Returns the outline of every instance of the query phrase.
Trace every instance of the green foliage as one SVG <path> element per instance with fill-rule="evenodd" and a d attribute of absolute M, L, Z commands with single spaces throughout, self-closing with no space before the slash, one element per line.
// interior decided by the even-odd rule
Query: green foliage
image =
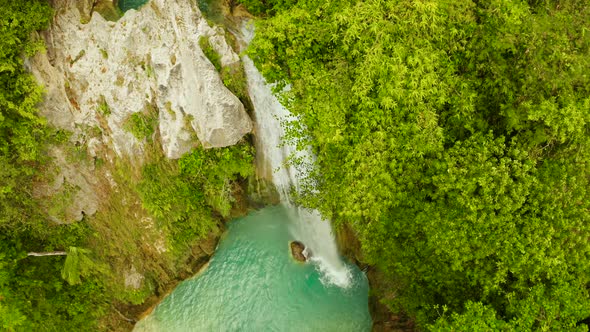
<path fill-rule="evenodd" d="M 215 0 L 202 0 L 197 2 L 199 9 L 211 27 L 217 24 L 222 25 L 224 21 L 224 11 L 227 10 L 223 7 L 226 5 L 230 5 L 230 11 L 233 10 L 233 6 L 235 5 L 235 0 L 232 0 L 227 3 L 223 3 Z"/>
<path fill-rule="evenodd" d="M 249 12 L 255 15 L 272 15 L 282 10 L 287 10 L 298 2 L 297 0 L 238 0 L 237 2 L 241 3 L 247 8 Z"/>
<path fill-rule="evenodd" d="M 534 330 L 547 331 L 588 331 L 588 326 L 581 324 L 576 324 L 580 315 L 590 315 L 590 310 L 583 298 L 579 296 L 580 292 L 587 294 L 585 287 L 574 282 L 574 285 L 568 283 L 550 286 L 547 290 L 543 285 L 538 285 L 532 288 L 527 298 L 513 301 L 507 308 L 509 312 L 516 314 L 517 318 L 508 321 L 500 320 L 496 311 L 492 308 L 481 303 L 467 302 L 465 310 L 460 314 L 455 312 L 449 317 L 443 316 L 437 320 L 434 325 L 429 326 L 430 331 L 461 331 L 465 330 L 474 331 L 530 331 Z"/>
<path fill-rule="evenodd" d="M 303 1 L 257 24 L 256 36 L 248 52 L 269 82 L 276 83 L 283 102 L 302 122 L 289 125 L 290 137 L 308 138 L 318 158 L 312 177 L 323 195 L 310 191 L 303 202 L 318 209 L 337 223 L 349 223 L 361 240 L 365 259 L 389 275 L 395 298 L 386 302 L 392 310 L 404 310 L 415 316 L 420 326 L 443 330 L 515 330 L 576 330 L 576 323 L 589 316 L 590 259 L 588 193 L 590 174 L 590 75 L 590 33 L 590 8 L 577 1 L 526 2 L 505 0 L 481 1 L 338 1 L 323 2 Z"/>
<path fill-rule="evenodd" d="M 142 172 L 142 181 L 137 185 L 144 208 L 157 218 L 161 226 L 168 229 L 177 249 L 205 236 L 210 231 L 217 227 L 213 212 L 219 213 L 222 217 L 228 217 L 234 201 L 233 195 L 240 180 L 253 174 L 253 153 L 248 143 L 225 148 L 204 150 L 199 148 L 184 156 L 176 162 L 159 160 L 144 166 Z"/>
<path fill-rule="evenodd" d="M 139 140 L 147 139 L 151 140 L 156 128 L 158 119 L 158 112 L 152 106 L 147 106 L 145 110 L 141 112 L 137 112 L 132 114 L 126 119 L 125 123 L 124 128 L 135 136 Z"/>
<path fill-rule="evenodd" d="M 13 307 L 8 306 L 0 304 L 0 326 L 3 330 L 8 331 L 14 331 L 18 326 L 22 326 L 26 320 L 25 316 L 21 314 L 19 310 Z"/>
<path fill-rule="evenodd" d="M 47 206 L 47 210 L 50 215 L 64 222 L 68 222 L 66 212 L 68 208 L 74 203 L 74 196 L 79 188 L 72 185 L 68 183 L 64 180 L 64 182 L 60 191 L 55 193 L 49 198 L 45 204 Z"/>
<path fill-rule="evenodd" d="M 23 67 L 23 55 L 30 56 L 42 48 L 43 44 L 31 39 L 31 34 L 47 25 L 51 16 L 51 10 L 44 1 L 14 1 L 1 0 L 0 5 L 0 229 L 11 228 L 29 218 L 36 209 L 29 193 L 31 189 L 31 178 L 35 173 L 37 164 L 41 161 L 44 147 L 43 142 L 48 139 L 48 131 L 45 126 L 45 121 L 37 115 L 36 104 L 40 101 L 42 89 L 36 84 L 33 78 Z"/>
<path fill-rule="evenodd" d="M 114 22 L 120 19 L 123 15 L 123 11 L 119 7 L 115 6 L 112 1 L 104 0 L 99 0 L 94 2 L 93 10 L 100 14 L 104 19 L 110 21 Z"/>
<path fill-rule="evenodd" d="M 93 264 L 89 257 L 86 255 L 90 252 L 86 249 L 74 247 L 73 246 L 68 248 L 66 258 L 61 273 L 63 279 L 67 281 L 71 285 L 81 284 L 80 276 L 88 274 Z"/>
<path fill-rule="evenodd" d="M 105 312 L 106 304 L 101 282 L 97 280 L 88 280 L 78 285 L 70 286 L 60 277 L 65 258 L 59 256 L 45 257 L 26 257 L 26 251 L 44 251 L 61 250 L 70 246 L 79 246 L 87 234 L 87 229 L 78 225 L 58 225 L 47 223 L 38 202 L 33 196 L 33 182 L 42 179 L 40 169 L 46 166 L 45 148 L 48 142 L 62 143 L 67 138 L 61 133 L 47 129 L 44 119 L 38 116 L 36 106 L 41 100 L 42 90 L 23 66 L 24 59 L 43 49 L 43 43 L 33 38 L 34 32 L 47 26 L 52 16 L 51 10 L 46 1 L 14 1 L 0 0 L 0 331 L 95 331 L 97 318 Z"/>
<path fill-rule="evenodd" d="M 232 66 L 223 67 L 221 71 L 220 76 L 225 86 L 240 100 L 247 110 L 252 109 L 252 107 L 249 92 L 248 93 L 247 79 L 242 65 L 240 63 Z"/>
<path fill-rule="evenodd" d="M 99 50 L 101 54 L 104 59 L 108 59 L 108 53 L 107 51 L 103 49 L 99 49 Z"/>
<path fill-rule="evenodd" d="M 120 0 L 116 2 L 118 6 L 122 11 L 126 11 L 130 9 L 138 9 L 146 3 L 149 1 L 145 0 Z"/>
<path fill-rule="evenodd" d="M 204 150 L 200 149 L 195 150 L 191 153 L 184 156 L 179 160 L 180 171 L 183 176 L 191 181 L 198 182 L 202 184 L 203 189 L 207 203 L 224 217 L 228 217 L 233 201 L 232 193 L 235 188 L 232 187 L 241 179 L 245 179 L 254 174 L 253 161 L 253 151 L 250 145 L 246 144 L 241 144 L 225 148 Z"/>
<path fill-rule="evenodd" d="M 161 160 L 143 166 L 142 175 L 142 181 L 138 184 L 138 189 L 144 208 L 157 218 L 158 224 L 161 228 L 167 229 L 170 234 L 176 248 L 184 246 L 205 235 L 215 226 L 215 221 L 212 217 L 209 209 L 205 204 L 202 189 L 186 181 L 179 173 L 178 166 L 173 162 L 168 162 Z"/>
<path fill-rule="evenodd" d="M 444 316 L 437 321 L 436 325 L 430 326 L 430 330 L 439 332 L 448 331 L 448 332 L 465 330 L 474 331 L 509 331 L 508 324 L 501 320 L 497 319 L 497 315 L 494 310 L 479 303 L 467 302 L 466 309 L 464 314 L 453 313 L 452 318 L 452 324 Z M 445 315 L 447 307 L 441 309 Z"/>
<path fill-rule="evenodd" d="M 209 37 L 202 36 L 199 40 L 199 44 L 201 49 L 205 55 L 210 61 L 214 66 L 218 72 L 221 72 L 222 68 L 220 57 L 218 53 L 214 50 L 210 43 L 209 38 Z"/>
<path fill-rule="evenodd" d="M 62 279 L 61 272 L 64 267 L 64 256 L 27 257 L 24 249 L 40 251 L 51 251 L 69 246 L 78 246 L 87 235 L 87 228 L 77 224 L 50 227 L 40 236 L 28 231 L 22 231 L 16 236 L 6 237 L 4 234 L 0 235 L 0 295 L 2 306 L 0 310 L 0 325 L 4 330 L 29 331 L 59 331 L 63 330 L 90 331 L 96 330 L 97 319 L 105 312 L 107 305 L 103 286 L 100 280 L 93 278 L 85 279 L 83 283 L 72 286 Z"/>
<path fill-rule="evenodd" d="M 146 164 L 141 175 L 123 162 L 106 163 L 101 159 L 96 160 L 117 184 L 117 191 L 109 191 L 110 183 L 100 184 L 107 179 L 98 177 L 95 188 L 104 199 L 97 214 L 72 224 L 58 224 L 48 221 L 44 211 L 65 220 L 65 210 L 72 202 L 76 188 L 66 183 L 63 190 L 44 202 L 34 196 L 33 182 L 47 183 L 52 168 L 46 157 L 46 143 L 61 144 L 67 154 L 66 160 L 73 163 L 87 160 L 85 144 L 73 146 L 69 141 L 69 133 L 48 128 L 35 107 L 41 100 L 42 90 L 23 66 L 24 59 L 42 48 L 42 43 L 33 39 L 34 31 L 45 27 L 51 18 L 51 10 L 45 1 L 0 1 L 0 114 L 0 331 L 96 331 L 101 329 L 99 322 L 114 302 L 140 304 L 160 286 L 177 276 L 179 262 L 186 256 L 186 246 L 216 228 L 219 215 L 228 216 L 241 177 L 252 174 L 252 152 L 243 146 L 219 150 L 195 151 L 207 169 L 207 175 L 183 174 L 179 162 L 155 158 Z M 126 128 L 141 140 L 148 138 L 149 144 L 156 131 L 158 111 L 148 104 L 143 111 L 134 114 L 126 121 Z M 121 283 L 121 274 L 129 271 L 129 261 L 145 277 L 139 290 L 130 290 Z M 27 257 L 27 252 L 63 251 L 67 250 L 67 256 Z M 102 96 L 97 104 L 97 114 L 106 118 L 112 111 Z M 172 239 L 174 252 L 162 255 L 154 245 L 154 241 L 162 241 L 161 246 L 168 247 L 167 239 Z M 86 133 L 90 138 L 101 134 L 100 128 L 88 128 Z M 154 76 L 154 69 L 148 64 L 142 63 L 147 75 Z M 84 56 L 83 51 L 72 59 L 72 63 Z M 182 166 L 194 170 L 189 161 Z M 234 163 L 227 158 L 244 158 Z M 152 217 L 161 227 L 151 224 Z M 100 50 L 103 57 L 109 57 L 104 50 Z M 113 15 L 112 8 L 105 8 Z"/>
<path fill-rule="evenodd" d="M 145 65 L 145 71 L 148 78 L 153 78 L 155 77 L 155 73 L 154 69 L 151 65 L 147 65 L 146 67 Z"/>

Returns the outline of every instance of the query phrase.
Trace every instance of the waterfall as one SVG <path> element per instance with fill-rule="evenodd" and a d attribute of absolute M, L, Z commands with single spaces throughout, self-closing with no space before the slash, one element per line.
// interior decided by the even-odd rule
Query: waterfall
<path fill-rule="evenodd" d="M 282 203 L 288 207 L 292 222 L 291 233 L 298 240 L 304 243 L 311 256 L 310 260 L 320 272 L 323 283 L 346 287 L 350 284 L 351 272 L 342 260 L 339 254 L 329 221 L 323 219 L 318 211 L 304 208 L 295 205 L 291 198 L 290 191 L 292 187 L 298 193 L 301 189 L 301 182 L 306 176 L 306 170 L 294 166 L 287 162 L 288 158 L 294 157 L 299 160 L 313 161 L 314 157 L 310 149 L 303 151 L 297 149 L 292 143 L 284 141 L 285 132 L 281 122 L 294 120 L 293 116 L 277 99 L 272 93 L 271 88 L 248 56 L 244 55 L 242 59 L 248 85 L 248 91 L 254 107 L 256 144 L 259 173 L 271 180 L 279 192 Z M 242 39 L 248 44 L 253 36 L 253 28 L 245 24 L 241 30 Z"/>

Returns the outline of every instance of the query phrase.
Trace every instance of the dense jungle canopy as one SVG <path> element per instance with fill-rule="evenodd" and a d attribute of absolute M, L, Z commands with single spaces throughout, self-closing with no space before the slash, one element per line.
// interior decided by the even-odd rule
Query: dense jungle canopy
<path fill-rule="evenodd" d="M 300 198 L 304 204 L 318 209 L 337 224 L 349 226 L 361 240 L 363 260 L 386 275 L 385 287 L 373 290 L 393 312 L 405 312 L 416 321 L 418 329 L 438 331 L 515 331 L 587 331 L 590 317 L 590 184 L 590 6 L 586 0 L 366 0 L 241 0 L 258 17 L 255 38 L 248 52 L 269 82 L 274 82 L 284 103 L 301 121 L 288 124 L 291 137 L 312 146 L 317 157 L 308 194 Z M 32 32 L 47 27 L 53 12 L 43 0 L 12 1 L 0 0 L 0 330 L 94 331 L 101 328 L 98 322 L 115 301 L 141 301 L 143 295 L 121 293 L 102 267 L 123 250 L 116 247 L 101 256 L 98 232 L 85 222 L 52 227 L 32 192 L 34 182 L 46 180 L 48 164 L 46 144 L 66 141 L 65 134 L 48 127 L 36 111 L 43 92 L 23 66 L 26 57 L 43 48 Z M 198 151 L 165 168 L 160 160 L 144 165 L 141 182 L 132 188 L 145 207 L 183 246 L 215 226 L 213 220 L 194 216 L 227 215 L 231 204 L 226 192 L 233 180 L 251 175 L 252 154 L 247 146 L 207 154 Z M 25 254 L 30 251 L 66 250 L 85 262 L 91 257 L 93 269 L 66 274 L 63 256 L 31 258 Z M 209 178 L 203 177 L 200 169 L 209 170 Z"/>
<path fill-rule="evenodd" d="M 393 0 L 265 1 L 242 1 L 264 18 L 256 24 L 256 36 L 249 53 L 270 83 L 275 82 L 285 104 L 301 121 L 290 125 L 292 137 L 312 145 L 317 156 L 316 176 L 310 180 L 322 194 L 317 196 L 313 190 L 302 200 L 339 224 L 348 224 L 360 238 L 365 259 L 387 274 L 390 288 L 381 290 L 384 302 L 394 311 L 402 310 L 415 317 L 419 327 L 440 331 L 463 330 L 588 330 L 581 322 L 590 316 L 590 241 L 589 184 L 590 166 L 590 7 L 586 1 L 442 0 L 397 1 Z"/>

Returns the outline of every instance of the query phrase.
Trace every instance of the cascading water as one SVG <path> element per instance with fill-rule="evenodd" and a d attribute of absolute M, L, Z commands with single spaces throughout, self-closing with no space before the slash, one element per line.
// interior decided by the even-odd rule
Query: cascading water
<path fill-rule="evenodd" d="M 351 273 L 340 257 L 329 221 L 323 219 L 318 211 L 302 208 L 294 205 L 290 193 L 291 188 L 298 192 L 301 188 L 301 182 L 306 176 L 305 171 L 288 163 L 288 159 L 294 157 L 299 160 L 313 161 L 313 155 L 310 149 L 303 151 L 297 149 L 292 143 L 284 141 L 285 132 L 280 122 L 294 120 L 293 116 L 277 99 L 272 92 L 272 87 L 268 85 L 249 57 L 244 55 L 242 59 L 247 78 L 249 94 L 254 107 L 256 140 L 258 154 L 257 158 L 262 158 L 262 165 L 258 167 L 262 174 L 268 174 L 280 194 L 282 203 L 288 207 L 293 223 L 290 230 L 293 235 L 305 244 L 311 255 L 310 261 L 315 264 L 322 274 L 322 282 L 334 284 L 341 287 L 347 287 L 350 283 Z M 244 42 L 249 43 L 253 36 L 253 29 L 251 25 L 244 24 L 241 32 Z"/>
<path fill-rule="evenodd" d="M 136 324 L 134 332 L 235 331 L 371 331 L 371 321 L 367 301 L 369 288 L 366 276 L 355 266 L 342 261 L 338 253 L 329 222 L 321 219 L 319 212 L 296 207 L 291 201 L 290 190 L 301 190 L 301 179 L 305 178 L 305 170 L 285 165 L 288 158 L 293 155 L 313 161 L 313 154 L 309 151 L 300 151 L 282 141 L 285 133 L 279 120 L 287 120 L 292 117 L 273 95 L 270 88 L 248 57 L 244 57 L 243 62 L 258 125 L 256 131 L 259 172 L 274 183 L 280 193 L 283 204 L 264 208 L 229 223 L 227 233 L 222 238 L 207 268 L 199 275 L 183 282 L 156 307 L 151 314 Z M 300 264 L 290 257 L 288 242 L 299 239 L 311 250 L 311 264 Z M 250 40 L 247 36 L 252 30 L 244 29 L 246 42 Z"/>

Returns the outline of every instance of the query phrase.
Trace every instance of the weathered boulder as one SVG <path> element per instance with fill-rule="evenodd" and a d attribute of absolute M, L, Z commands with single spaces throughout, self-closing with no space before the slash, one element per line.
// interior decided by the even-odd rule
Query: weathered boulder
<path fill-rule="evenodd" d="M 102 131 L 101 143 L 121 156 L 141 156 L 145 140 L 136 138 L 126 127 L 132 114 L 151 110 L 165 154 L 170 158 L 178 158 L 194 146 L 197 138 L 206 147 L 221 147 L 235 144 L 252 129 L 251 121 L 239 99 L 225 87 L 215 68 L 202 52 L 198 42 L 201 37 L 210 37 L 212 47 L 219 53 L 222 64 L 227 65 L 237 62 L 239 58 L 225 40 L 223 29 L 210 27 L 201 14 L 195 2 L 190 0 L 153 0 L 138 10 L 130 10 L 116 22 L 107 21 L 96 11 L 90 12 L 91 1 L 64 0 L 53 2 L 56 15 L 49 29 L 41 34 L 47 44 L 47 52 L 38 55 L 28 62 L 28 66 L 46 91 L 45 101 L 40 107 L 41 113 L 54 125 L 77 133 L 82 128 L 100 127 Z"/>
<path fill-rule="evenodd" d="M 132 266 L 129 270 L 125 272 L 124 277 L 124 283 L 126 288 L 130 289 L 137 290 L 141 288 L 143 283 L 144 277 L 141 273 L 139 273 L 135 267 L 136 266 Z"/>
<path fill-rule="evenodd" d="M 294 259 L 300 262 L 306 262 L 307 258 L 305 254 L 306 247 L 305 246 L 302 242 L 298 241 L 291 241 L 290 244 L 291 254 Z"/>
<path fill-rule="evenodd" d="M 83 22 L 88 22 L 91 18 L 93 8 L 95 1 L 96 0 L 79 0 L 75 2 L 80 14 L 82 23 Z M 59 5 L 60 0 L 50 0 L 50 4 L 51 4 L 53 8 L 57 8 Z"/>

